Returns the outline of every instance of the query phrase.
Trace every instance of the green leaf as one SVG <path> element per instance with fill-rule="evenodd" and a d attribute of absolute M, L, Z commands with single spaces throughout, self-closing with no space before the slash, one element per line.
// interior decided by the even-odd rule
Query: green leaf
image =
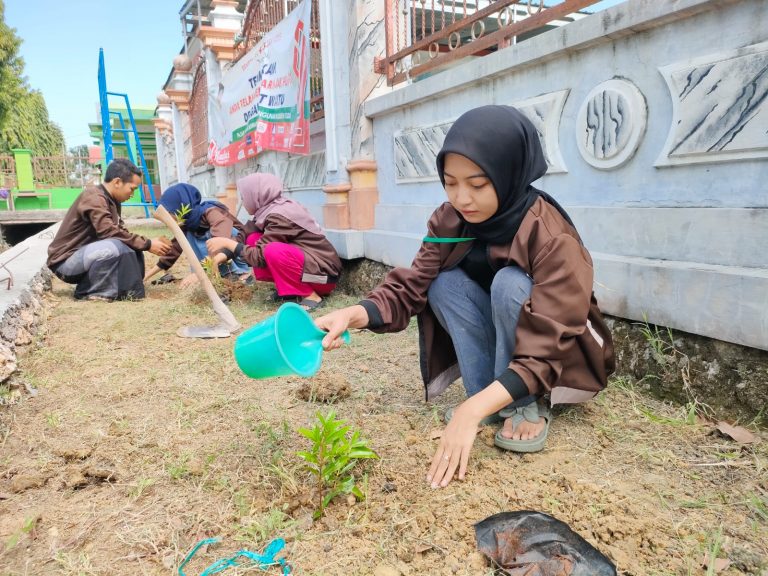
<path fill-rule="evenodd" d="M 352 495 L 353 493 L 357 499 L 361 501 L 365 500 L 365 496 L 361 490 L 356 486 L 354 486 L 351 491 Z"/>
<path fill-rule="evenodd" d="M 314 464 L 317 464 L 318 460 L 314 453 L 303 451 L 301 451 L 296 454 L 307 462 Z"/>
<path fill-rule="evenodd" d="M 308 439 L 314 441 L 317 437 L 318 439 L 318 435 L 315 430 L 312 430 L 304 428 L 301 428 L 297 430 L 299 434 L 300 434 Z"/>
<path fill-rule="evenodd" d="M 324 497 L 322 501 L 322 506 L 323 508 L 327 507 L 330 502 L 337 496 L 342 493 L 340 489 L 335 489 L 330 491 L 324 496 Z"/>
<path fill-rule="evenodd" d="M 374 451 L 366 447 L 367 448 L 358 448 L 349 452 L 349 457 L 355 459 L 374 459 L 379 458 L 378 454 Z"/>

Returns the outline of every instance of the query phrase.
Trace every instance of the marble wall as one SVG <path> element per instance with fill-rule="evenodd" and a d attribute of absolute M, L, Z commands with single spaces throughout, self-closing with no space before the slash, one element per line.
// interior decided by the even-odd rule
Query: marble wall
<path fill-rule="evenodd" d="M 389 91 L 386 85 L 386 76 L 374 73 L 372 64 L 375 57 L 382 57 L 385 53 L 384 8 L 384 3 L 379 0 L 351 0 L 351 13 L 355 16 L 354 21 L 349 28 L 348 49 L 347 55 L 350 72 L 350 100 L 351 160 L 373 159 L 373 124 L 364 114 L 363 104 L 369 98 L 383 91 Z"/>
<path fill-rule="evenodd" d="M 750 158 L 768 158 L 768 41 L 735 49 L 712 53 L 681 62 L 677 62 L 658 68 L 666 82 L 672 102 L 673 114 L 669 134 L 664 148 L 656 162 L 657 166 L 694 163 L 707 163 Z"/>

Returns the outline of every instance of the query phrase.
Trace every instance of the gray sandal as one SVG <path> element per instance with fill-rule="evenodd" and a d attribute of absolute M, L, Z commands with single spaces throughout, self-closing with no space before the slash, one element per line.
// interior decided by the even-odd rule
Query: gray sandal
<path fill-rule="evenodd" d="M 498 415 L 505 419 L 512 418 L 513 431 L 524 421 L 537 423 L 540 417 L 544 419 L 545 423 L 543 428 L 539 435 L 532 439 L 526 440 L 517 440 L 502 436 L 502 430 L 497 431 L 494 441 L 495 445 L 505 450 L 523 453 L 529 453 L 541 451 L 544 447 L 547 439 L 551 418 L 551 414 L 548 408 L 544 406 L 539 406 L 536 401 L 525 406 L 513 408 L 506 408 L 500 411 Z"/>
<path fill-rule="evenodd" d="M 495 413 L 485 417 L 479 422 L 479 426 L 483 426 L 495 424 L 503 422 L 504 418 L 500 416 L 500 413 Z M 444 416 L 444 420 L 447 424 L 452 418 L 456 407 L 450 407 L 445 410 Z"/>

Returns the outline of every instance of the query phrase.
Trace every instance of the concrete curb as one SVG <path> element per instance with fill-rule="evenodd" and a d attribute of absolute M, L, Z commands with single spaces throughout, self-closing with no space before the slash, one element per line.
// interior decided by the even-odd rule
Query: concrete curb
<path fill-rule="evenodd" d="M 17 369 L 16 356 L 17 347 L 31 344 L 47 316 L 42 296 L 50 287 L 52 274 L 46 266 L 47 250 L 59 227 L 57 223 L 0 254 L 0 264 L 6 264 L 6 269 L 0 268 L 0 382 L 6 381 Z M 12 277 L 12 285 L 6 289 L 6 283 L 10 273 Z"/>

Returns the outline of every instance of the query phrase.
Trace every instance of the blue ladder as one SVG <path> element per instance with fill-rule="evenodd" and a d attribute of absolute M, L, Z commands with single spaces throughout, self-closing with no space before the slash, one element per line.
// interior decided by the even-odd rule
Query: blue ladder
<path fill-rule="evenodd" d="M 158 203 L 155 198 L 151 176 L 148 169 L 129 101 L 128 94 L 107 91 L 103 49 L 100 47 L 98 78 L 100 106 L 102 122 L 102 130 L 105 153 L 105 158 L 107 165 L 114 159 L 113 146 L 125 146 L 130 161 L 136 164 L 129 140 L 129 134 L 133 135 L 142 171 L 143 171 L 151 202 L 143 202 L 123 203 L 123 206 L 144 206 L 145 216 L 149 217 L 149 207 L 156 208 Z M 124 101 L 131 128 L 127 129 L 122 113 L 118 111 L 110 111 L 109 106 L 109 96 L 121 97 Z M 114 132 L 123 134 L 124 142 L 113 142 L 112 136 Z M 117 116 L 121 128 L 112 128 L 112 116 Z M 140 199 L 143 199 L 143 191 L 140 187 Z"/>

